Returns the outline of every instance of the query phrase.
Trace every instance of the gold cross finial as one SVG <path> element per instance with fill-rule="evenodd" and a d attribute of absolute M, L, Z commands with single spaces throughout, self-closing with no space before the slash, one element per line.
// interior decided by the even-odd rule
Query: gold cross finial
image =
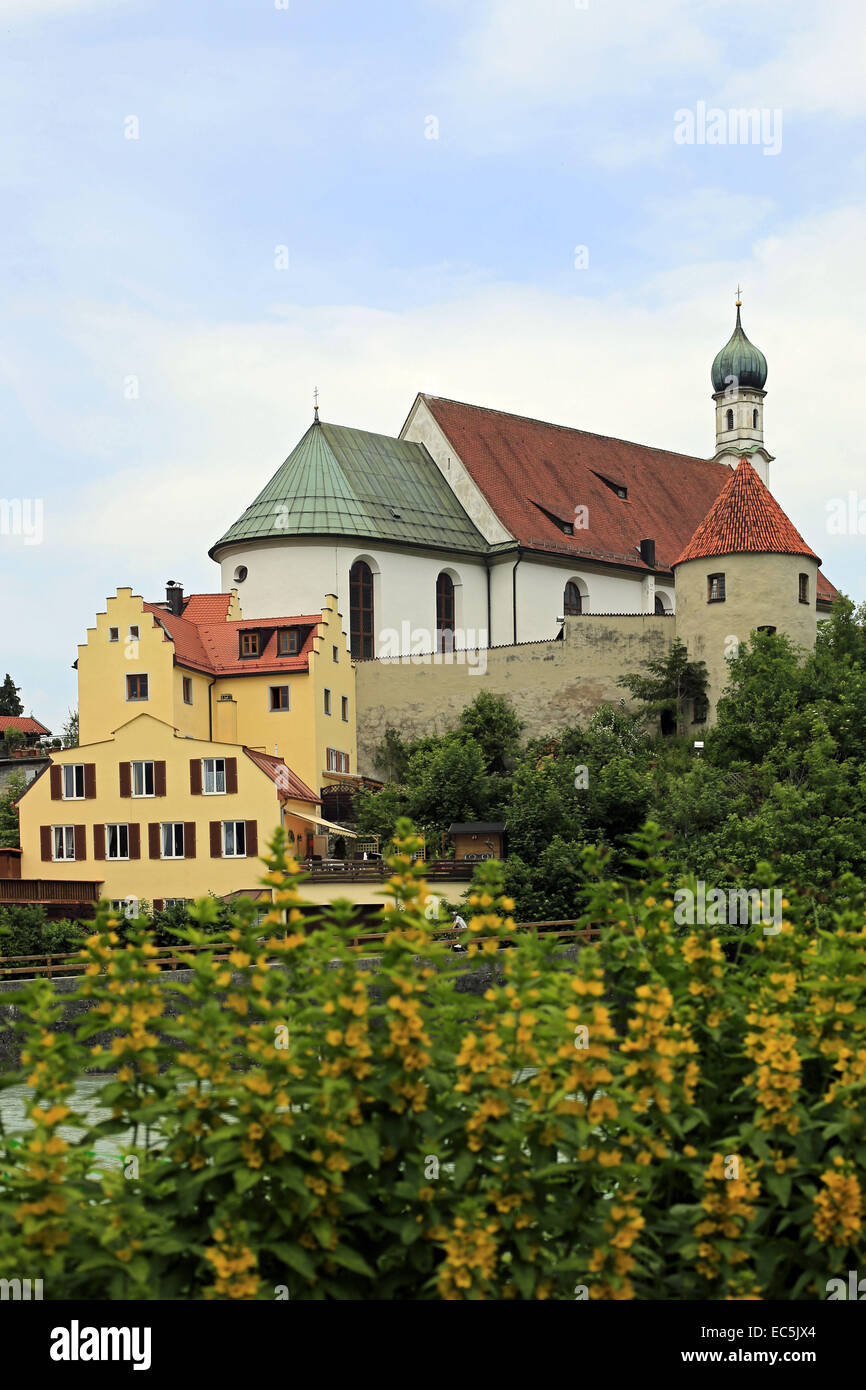
<path fill-rule="evenodd" d="M 737 292 L 736 307 L 741 307 L 741 291 L 739 283 L 737 287 Z"/>
<path fill-rule="evenodd" d="M 314 390 L 314 407 L 315 419 L 317 422 L 319 417 L 318 415 L 319 405 L 318 407 L 319 392 L 317 386 Z"/>

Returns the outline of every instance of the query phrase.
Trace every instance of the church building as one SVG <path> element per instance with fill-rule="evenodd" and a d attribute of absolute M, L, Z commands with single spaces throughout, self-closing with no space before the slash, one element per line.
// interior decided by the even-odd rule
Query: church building
<path fill-rule="evenodd" d="M 743 459 L 764 493 L 769 488 L 771 455 L 764 444 L 765 356 L 746 338 L 737 299 L 735 331 L 711 364 L 716 450 L 708 460 L 420 393 L 397 437 L 330 424 L 317 418 L 255 500 L 209 551 L 221 568 L 221 590 L 237 590 L 246 620 L 299 611 L 320 611 L 326 594 L 335 594 L 356 660 L 495 648 L 557 638 L 567 618 L 584 614 L 672 616 L 677 610 L 681 579 L 675 570 Z M 835 588 L 817 571 L 808 594 L 813 614 L 828 610 Z"/>

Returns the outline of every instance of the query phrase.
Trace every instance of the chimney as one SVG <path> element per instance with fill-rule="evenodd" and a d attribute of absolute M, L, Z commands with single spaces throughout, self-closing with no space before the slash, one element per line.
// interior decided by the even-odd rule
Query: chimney
<path fill-rule="evenodd" d="M 655 539 L 642 539 L 640 542 L 640 551 L 641 559 L 648 568 L 655 569 L 656 562 L 655 547 Z"/>
<path fill-rule="evenodd" d="M 177 616 L 181 616 L 184 606 L 184 598 L 183 587 L 175 581 L 171 579 L 167 581 L 166 590 L 166 603 L 171 613 Z"/>

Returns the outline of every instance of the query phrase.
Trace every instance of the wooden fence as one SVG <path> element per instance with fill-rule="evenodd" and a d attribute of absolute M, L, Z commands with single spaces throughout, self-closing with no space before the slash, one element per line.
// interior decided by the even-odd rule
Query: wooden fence
<path fill-rule="evenodd" d="M 38 955 L 0 956 L 0 979 L 69 976 L 79 975 L 90 963 L 75 952 Z M 564 940 L 578 940 L 588 943 L 599 938 L 599 929 L 594 926 L 580 926 L 575 920 L 515 924 L 515 932 L 540 931 Z M 187 968 L 181 957 L 192 955 L 201 950 L 215 950 L 215 960 L 227 960 L 231 949 L 220 942 L 216 948 L 208 946 L 185 946 L 157 947 L 153 960 L 164 970 L 179 970 Z M 362 950 L 385 940 L 386 932 L 363 932 L 346 939 L 354 949 Z M 511 938 L 497 938 L 477 937 L 470 933 L 445 931 L 436 935 L 453 944 L 463 944 L 470 940 L 481 942 L 490 939 L 498 939 L 507 943 Z"/>

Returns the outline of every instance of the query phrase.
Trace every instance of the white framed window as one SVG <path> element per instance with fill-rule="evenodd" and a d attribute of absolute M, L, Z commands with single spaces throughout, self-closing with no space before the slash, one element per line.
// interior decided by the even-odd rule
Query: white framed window
<path fill-rule="evenodd" d="M 62 799 L 83 799 L 85 795 L 84 778 L 84 764 L 68 764 L 63 766 L 63 778 Z"/>
<path fill-rule="evenodd" d="M 246 826 L 243 820 L 237 821 L 223 821 L 222 828 L 223 847 L 222 851 L 223 857 L 246 857 Z"/>
<path fill-rule="evenodd" d="M 341 717 L 344 722 L 349 722 L 349 701 L 347 696 L 341 696 Z"/>
<path fill-rule="evenodd" d="M 328 747 L 327 752 L 327 771 L 349 774 L 349 754 Z"/>
<path fill-rule="evenodd" d="M 119 629 L 116 627 L 109 627 L 109 642 L 117 642 L 119 639 Z"/>
<path fill-rule="evenodd" d="M 188 899 L 175 897 L 176 898 L 165 898 L 163 902 L 166 909 L 185 905 Z"/>
<path fill-rule="evenodd" d="M 183 702 L 189 705 L 193 705 L 193 683 L 191 677 L 182 677 L 182 694 Z"/>
<path fill-rule="evenodd" d="M 75 844 L 74 827 L 70 825 L 52 827 L 52 844 L 53 860 L 58 861 L 68 861 L 75 860 Z"/>
<path fill-rule="evenodd" d="M 204 758 L 202 762 L 202 790 L 204 794 L 226 794 L 225 758 Z"/>
<path fill-rule="evenodd" d="M 129 828 L 127 823 L 112 823 L 105 825 L 105 856 L 107 860 L 124 860 L 129 858 Z"/>
<path fill-rule="evenodd" d="M 131 792 L 133 797 L 151 797 L 155 795 L 154 772 L 154 761 L 132 761 L 131 766 Z"/>
<path fill-rule="evenodd" d="M 161 858 L 166 859 L 184 859 L 184 822 L 179 822 L 161 823 Z"/>

